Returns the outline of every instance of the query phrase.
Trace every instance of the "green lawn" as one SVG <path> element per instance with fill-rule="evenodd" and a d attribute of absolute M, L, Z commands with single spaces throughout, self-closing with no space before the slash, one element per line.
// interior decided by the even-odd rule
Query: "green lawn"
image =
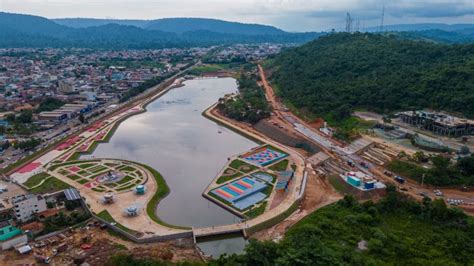
<path fill-rule="evenodd" d="M 256 169 L 257 169 L 257 167 L 253 165 L 247 163 L 241 160 L 237 159 L 236 159 L 232 161 L 229 166 L 231 166 L 230 167 L 243 172 L 246 173 L 248 173 Z M 245 166 L 249 169 L 244 170 L 243 167 L 244 166 Z"/>
<path fill-rule="evenodd" d="M 251 219 L 256 217 L 264 213 L 265 210 L 267 205 L 267 203 L 266 201 L 261 204 L 261 205 L 256 208 L 251 209 L 245 213 L 246 216 Z"/>
<path fill-rule="evenodd" d="M 284 160 L 283 160 L 269 167 L 270 170 L 277 171 L 285 171 L 288 167 L 289 161 L 290 160 L 286 159 Z"/>
<path fill-rule="evenodd" d="M 129 171 L 127 172 L 135 171 L 135 168 L 130 166 L 124 165 L 121 166 L 117 168 L 117 169 L 121 171 Z"/>
<path fill-rule="evenodd" d="M 50 193 L 68 188 L 70 188 L 70 186 L 62 181 L 54 177 L 52 177 L 47 180 L 40 186 L 36 188 L 29 190 L 33 193 L 38 194 Z"/>
<path fill-rule="evenodd" d="M 101 165 L 99 165 L 88 169 L 87 170 L 92 173 L 97 173 L 105 170 L 109 168 L 106 167 Z"/>
<path fill-rule="evenodd" d="M 85 179 L 81 179 L 76 181 L 81 184 L 85 184 L 89 182 L 90 181 Z"/>
<path fill-rule="evenodd" d="M 128 184 L 128 185 L 115 189 L 118 191 L 122 191 L 130 189 L 136 185 L 134 184 Z"/>
<path fill-rule="evenodd" d="M 218 184 L 222 184 L 228 181 L 236 178 L 242 176 L 242 173 L 238 172 L 234 173 L 236 174 L 228 175 L 223 175 L 218 178 L 216 182 Z"/>
<path fill-rule="evenodd" d="M 74 174 L 66 176 L 70 179 L 75 180 L 76 180 L 82 177 L 78 176 L 79 175 L 72 175 Z"/>
<path fill-rule="evenodd" d="M 77 166 L 82 169 L 86 169 L 93 166 L 97 165 L 97 163 L 87 163 L 83 164 Z"/>
<path fill-rule="evenodd" d="M 128 182 L 134 179 L 133 177 L 129 176 L 125 176 L 124 178 L 117 182 L 115 183 L 119 184 L 123 184 Z"/>
<path fill-rule="evenodd" d="M 337 191 L 341 193 L 345 193 L 345 190 L 342 179 L 337 175 L 331 175 L 327 177 L 330 183 L 334 188 Z"/>
<path fill-rule="evenodd" d="M 35 186 L 37 185 L 43 180 L 49 177 L 50 177 L 50 175 L 46 173 L 43 172 L 35 175 L 31 177 L 24 183 L 22 183 L 26 186 L 30 188 Z"/>
<path fill-rule="evenodd" d="M 87 171 L 83 170 L 76 173 L 82 176 L 88 176 L 89 174 Z"/>

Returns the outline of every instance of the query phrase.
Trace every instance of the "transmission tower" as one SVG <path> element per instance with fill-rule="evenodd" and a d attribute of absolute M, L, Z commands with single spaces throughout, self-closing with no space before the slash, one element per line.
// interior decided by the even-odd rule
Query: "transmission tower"
<path fill-rule="evenodd" d="M 352 21 L 353 21 L 351 16 L 350 13 L 347 13 L 346 16 L 346 32 L 351 33 L 352 31 Z"/>
<path fill-rule="evenodd" d="M 385 10 L 385 6 L 383 5 L 382 15 L 381 19 L 380 32 L 383 32 L 384 26 L 384 22 Z"/>

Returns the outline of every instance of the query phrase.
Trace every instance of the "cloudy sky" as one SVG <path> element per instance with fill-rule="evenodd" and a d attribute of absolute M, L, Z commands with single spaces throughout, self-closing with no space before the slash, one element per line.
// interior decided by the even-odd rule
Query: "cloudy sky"
<path fill-rule="evenodd" d="M 289 31 L 317 31 L 344 28 L 346 12 L 350 12 L 355 21 L 359 21 L 360 28 L 380 25 L 382 9 L 385 5 L 385 24 L 423 23 L 427 22 L 452 23 L 472 23 L 474 19 L 474 0 L 0 0 L 0 10 L 6 12 L 23 13 L 44 16 L 50 18 L 77 17 L 100 18 L 151 19 L 167 17 L 204 17 L 251 23 L 259 23 L 273 25 Z"/>

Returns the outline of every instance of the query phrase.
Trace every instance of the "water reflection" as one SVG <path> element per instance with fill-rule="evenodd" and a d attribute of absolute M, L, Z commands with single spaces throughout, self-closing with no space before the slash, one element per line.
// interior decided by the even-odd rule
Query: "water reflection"
<path fill-rule="evenodd" d="M 235 222 L 238 218 L 202 197 L 201 193 L 223 166 L 229 156 L 242 152 L 257 145 L 253 142 L 203 117 L 200 113 L 224 95 L 235 91 L 237 87 L 235 80 L 230 78 L 187 81 L 183 87 L 172 90 L 148 106 L 147 112 L 130 118 L 121 124 L 109 143 L 99 145 L 93 156 L 126 159 L 141 162 L 149 165 L 160 171 L 166 180 L 171 191 L 169 195 L 159 204 L 157 211 L 160 218 L 169 223 L 196 227 L 223 224 Z"/>

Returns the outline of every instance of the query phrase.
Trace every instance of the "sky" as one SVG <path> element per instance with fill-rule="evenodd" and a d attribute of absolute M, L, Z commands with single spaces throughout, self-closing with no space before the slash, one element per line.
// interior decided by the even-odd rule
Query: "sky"
<path fill-rule="evenodd" d="M 169 17 L 200 17 L 221 19 L 249 23 L 256 23 L 276 26 L 288 31 L 320 31 L 345 28 L 346 12 L 350 13 L 355 22 L 362 30 L 367 27 L 380 26 L 383 7 L 385 6 L 384 24 L 431 23 L 474 23 L 474 0 L 0 0 L 0 11 L 36 15 L 52 18 L 79 17 L 94 18 L 133 19 L 153 19 Z"/>

